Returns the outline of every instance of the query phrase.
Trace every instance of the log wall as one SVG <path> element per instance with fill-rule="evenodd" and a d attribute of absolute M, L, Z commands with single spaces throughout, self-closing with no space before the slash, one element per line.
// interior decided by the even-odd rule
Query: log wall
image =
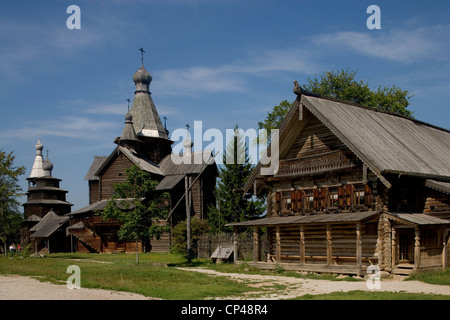
<path fill-rule="evenodd" d="M 119 154 L 116 160 L 107 168 L 106 168 L 101 177 L 100 186 L 100 200 L 104 199 L 108 199 L 112 196 L 114 184 L 127 182 L 126 181 L 125 169 L 130 168 L 133 164 L 127 157 L 122 154 Z"/>
<path fill-rule="evenodd" d="M 353 222 L 352 224 L 316 225 L 303 225 L 305 264 L 331 264 L 336 265 L 357 264 L 357 237 L 356 226 Z M 279 254 L 281 263 L 290 262 L 301 263 L 301 243 L 300 226 L 296 225 L 294 226 L 279 226 L 279 235 L 277 238 L 277 227 L 272 227 L 268 228 L 269 256 L 273 262 L 277 260 L 277 242 L 280 242 L 280 250 Z M 376 224 L 362 225 L 361 230 L 362 251 L 361 252 L 363 266 L 369 265 L 369 258 L 373 260 L 377 249 L 377 243 Z"/>

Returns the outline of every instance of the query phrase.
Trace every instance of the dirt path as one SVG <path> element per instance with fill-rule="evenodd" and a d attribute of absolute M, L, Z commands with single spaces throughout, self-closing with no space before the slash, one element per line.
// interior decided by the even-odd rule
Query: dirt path
<path fill-rule="evenodd" d="M 12 275 L 6 276 L 0 275 L 0 300 L 149 300 L 150 298 L 137 294 L 125 292 L 114 291 L 99 289 L 89 289 L 85 288 L 77 289 L 70 289 L 65 285 L 52 284 L 48 282 L 42 282 L 34 278 Z"/>
<path fill-rule="evenodd" d="M 337 281 L 305 279 L 274 275 L 253 275 L 234 273 L 220 273 L 213 270 L 198 268 L 177 268 L 190 272 L 199 272 L 214 276 L 226 276 L 233 280 L 246 283 L 256 289 L 239 298 L 233 297 L 222 297 L 221 300 L 230 299 L 257 299 L 274 300 L 294 298 L 307 294 L 325 294 L 333 292 L 360 290 L 366 291 L 370 290 L 365 281 Z M 96 289 L 68 289 L 66 285 L 61 285 L 42 282 L 34 278 L 12 275 L 6 276 L 0 275 L 0 300 L 117 300 L 152 300 L 152 298 L 133 293 Z M 450 286 L 440 285 L 432 285 L 417 281 L 406 281 L 384 280 L 380 283 L 382 291 L 417 293 L 450 295 Z"/>
<path fill-rule="evenodd" d="M 248 293 L 241 299 L 257 299 L 274 300 L 294 298 L 307 294 L 324 294 L 341 291 L 346 292 L 355 290 L 370 291 L 367 285 L 366 281 L 333 281 L 325 280 L 305 279 L 282 276 L 251 275 L 236 273 L 220 273 L 213 270 L 197 268 L 178 268 L 186 271 L 206 273 L 207 274 L 217 276 L 227 276 L 234 280 L 248 283 L 255 288 L 254 292 Z M 432 285 L 417 281 L 382 280 L 380 283 L 381 288 L 379 291 L 400 292 L 450 295 L 450 286 L 442 285 Z M 280 285 L 286 287 L 281 290 Z M 236 299 L 234 296 L 229 299 Z"/>

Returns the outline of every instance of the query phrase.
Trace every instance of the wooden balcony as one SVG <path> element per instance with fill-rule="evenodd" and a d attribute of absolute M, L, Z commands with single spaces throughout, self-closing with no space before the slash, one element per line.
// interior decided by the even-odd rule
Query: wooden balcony
<path fill-rule="evenodd" d="M 314 156 L 284 160 L 280 160 L 280 163 L 278 173 L 274 176 L 278 177 L 306 175 L 331 171 L 352 168 L 356 166 L 356 161 L 350 152 L 335 151 L 315 156 Z"/>

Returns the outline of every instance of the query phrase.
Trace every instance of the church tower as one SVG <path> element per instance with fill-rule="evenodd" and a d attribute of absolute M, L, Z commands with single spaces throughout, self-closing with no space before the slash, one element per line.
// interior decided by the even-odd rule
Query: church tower
<path fill-rule="evenodd" d="M 68 221 L 68 217 L 64 217 L 65 214 L 70 213 L 72 204 L 66 201 L 66 195 L 68 191 L 60 188 L 59 185 L 61 180 L 52 176 L 53 165 L 48 156 L 45 162 L 42 152 L 43 146 L 39 139 L 35 146 L 36 154 L 33 166 L 28 181 L 27 202 L 23 203 L 24 211 L 24 221 L 21 228 L 21 246 L 24 247 L 30 243 L 34 246 L 32 250 L 36 252 L 45 246 L 43 239 L 46 239 L 47 247 L 51 238 L 52 236 L 53 249 L 60 249 L 65 247 L 65 237 L 58 235 L 57 229 Z M 55 244 L 55 238 L 58 238 Z M 42 230 L 46 231 L 42 234 Z M 51 249 L 47 248 L 48 252 Z"/>
<path fill-rule="evenodd" d="M 171 144 L 173 143 L 168 137 L 168 131 L 163 125 L 157 111 L 151 96 L 150 85 L 152 78 L 151 74 L 144 68 L 143 61 L 141 57 L 141 67 L 134 73 L 133 78 L 136 88 L 135 95 L 130 112 L 133 127 L 138 139 L 144 143 L 140 147 L 140 151 L 146 155 L 149 159 L 155 163 L 159 163 L 163 158 L 171 153 Z"/>
<path fill-rule="evenodd" d="M 63 215 L 70 212 L 72 204 L 66 201 L 66 194 L 68 191 L 61 189 L 59 186 L 61 180 L 52 176 L 53 165 L 47 155 L 47 159 L 44 161 L 42 153 L 43 146 L 39 139 L 36 145 L 36 156 L 28 181 L 27 202 L 23 204 L 24 208 L 24 217 L 26 220 L 30 218 L 35 219 L 43 218 L 52 209 L 57 215 Z"/>

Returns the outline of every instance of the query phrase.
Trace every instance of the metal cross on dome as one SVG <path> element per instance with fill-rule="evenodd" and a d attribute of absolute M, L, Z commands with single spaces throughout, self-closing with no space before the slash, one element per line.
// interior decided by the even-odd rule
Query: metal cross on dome
<path fill-rule="evenodd" d="M 143 55 L 145 52 L 143 48 L 139 48 L 141 49 L 137 49 L 141 52 L 141 63 L 143 66 Z"/>
<path fill-rule="evenodd" d="M 190 126 L 191 125 L 187 124 L 185 126 L 187 130 L 187 137 L 189 138 L 190 133 L 189 132 Z"/>
<path fill-rule="evenodd" d="M 130 110 L 130 104 L 131 100 L 129 98 L 126 100 L 128 103 L 128 113 Z"/>

